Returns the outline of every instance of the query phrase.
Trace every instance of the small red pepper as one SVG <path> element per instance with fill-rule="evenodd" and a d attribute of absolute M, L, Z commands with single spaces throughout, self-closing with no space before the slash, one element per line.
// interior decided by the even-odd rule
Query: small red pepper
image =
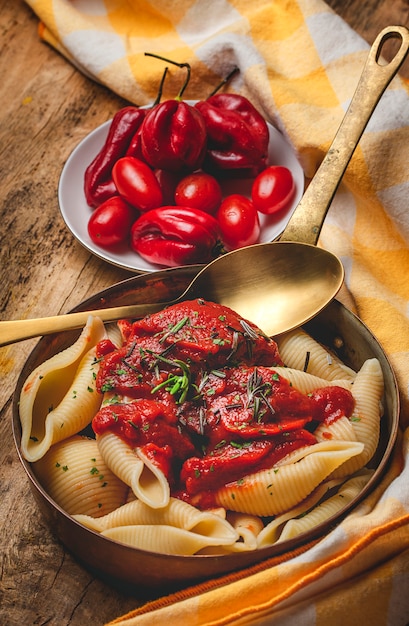
<path fill-rule="evenodd" d="M 206 158 L 206 168 L 211 169 L 227 170 L 244 169 L 250 169 L 256 172 L 260 171 L 267 165 L 269 138 L 269 130 L 265 120 L 248 99 L 241 95 L 229 93 L 211 95 L 207 100 L 196 103 L 195 107 L 200 111 L 204 118 L 208 135 Z"/>
<path fill-rule="evenodd" d="M 116 161 L 126 155 L 140 157 L 140 144 L 137 132 L 146 116 L 147 111 L 133 106 L 127 106 L 118 111 L 113 118 L 103 147 L 91 163 L 87 167 L 84 178 L 84 193 L 89 206 L 95 208 L 111 197 L 118 194 L 112 178 L 112 169 Z"/>
<path fill-rule="evenodd" d="M 141 128 L 141 138 L 142 154 L 144 158 L 153 168 L 164 169 L 175 172 L 186 171 L 192 171 L 201 167 L 206 151 L 206 141 L 207 137 L 205 123 L 200 111 L 185 102 L 176 100 L 166 100 L 148 112 Z"/>
<path fill-rule="evenodd" d="M 180 63 L 146 51 L 145 56 L 150 56 L 175 65 L 187 71 L 186 78 L 176 98 L 159 103 L 158 99 L 156 105 L 147 115 L 141 129 L 141 138 L 142 154 L 147 163 L 154 169 L 163 169 L 172 172 L 180 172 L 193 171 L 200 168 L 205 157 L 207 136 L 205 123 L 202 116 L 198 110 L 181 99 L 190 79 L 191 69 L 189 63 Z M 166 69 L 162 81 L 162 87 L 166 74 Z"/>
<path fill-rule="evenodd" d="M 165 206 L 149 211 L 141 215 L 131 228 L 131 243 L 132 249 L 148 262 L 159 265 L 172 267 L 199 263 L 207 263 L 217 256 L 220 251 L 219 229 L 217 220 L 213 216 L 197 209 L 175 206 Z"/>

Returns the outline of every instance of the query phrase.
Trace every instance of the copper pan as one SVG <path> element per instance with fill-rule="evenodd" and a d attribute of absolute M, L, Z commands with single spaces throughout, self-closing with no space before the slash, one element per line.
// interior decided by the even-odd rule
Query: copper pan
<path fill-rule="evenodd" d="M 237 553 L 220 556 L 175 556 L 155 553 L 129 547 L 103 537 L 79 524 L 54 502 L 39 483 L 30 464 L 23 459 L 20 452 L 21 432 L 18 408 L 18 402 L 22 386 L 29 373 L 39 364 L 72 343 L 78 337 L 79 331 L 69 331 L 42 338 L 31 353 L 19 377 L 13 403 L 13 433 L 18 454 L 29 479 L 32 492 L 41 512 L 55 535 L 83 565 L 108 583 L 139 596 L 157 592 L 160 586 L 160 593 L 245 568 L 275 556 L 290 553 L 297 548 L 325 535 L 345 517 L 378 484 L 386 469 L 397 437 L 399 414 L 399 397 L 396 379 L 389 361 L 379 342 L 362 322 L 339 302 L 335 300 L 305 327 L 314 337 L 332 349 L 349 365 L 358 370 L 366 359 L 376 357 L 380 361 L 385 381 L 384 413 L 379 444 L 370 466 L 375 470 L 373 476 L 359 495 L 337 515 L 298 537 L 258 551 Z M 115 306 L 138 302 L 169 300 L 181 293 L 197 271 L 199 265 L 156 272 L 131 278 L 115 285 L 95 295 L 76 307 L 75 311 L 95 309 L 109 305 Z"/>

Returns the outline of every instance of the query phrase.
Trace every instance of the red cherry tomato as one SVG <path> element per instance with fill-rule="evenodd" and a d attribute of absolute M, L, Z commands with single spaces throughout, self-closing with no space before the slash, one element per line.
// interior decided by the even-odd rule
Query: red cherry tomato
<path fill-rule="evenodd" d="M 141 211 L 146 211 L 163 205 L 163 196 L 160 185 L 152 169 L 145 163 L 139 159 L 130 156 L 118 159 L 112 169 L 112 176 L 116 187 L 120 196 L 130 204 Z"/>
<path fill-rule="evenodd" d="M 263 214 L 272 214 L 282 210 L 289 204 L 295 193 L 295 186 L 293 177 L 291 171 L 287 168 L 283 166 L 269 166 L 260 173 L 253 182 L 251 194 L 253 203 L 256 209 Z"/>
<path fill-rule="evenodd" d="M 110 248 L 125 242 L 129 239 L 131 226 L 138 217 L 139 213 L 119 196 L 115 196 L 107 200 L 93 211 L 88 223 L 88 232 L 91 239 L 95 244 L 105 248 Z"/>
<path fill-rule="evenodd" d="M 217 214 L 218 219 L 223 242 L 228 249 L 231 250 L 257 243 L 260 235 L 260 226 L 258 214 L 251 200 L 239 194 L 233 194 L 226 197 L 221 204 Z"/>
<path fill-rule="evenodd" d="M 209 174 L 202 172 L 195 172 L 184 177 L 177 185 L 175 193 L 175 204 L 181 206 L 188 206 L 192 208 L 196 208 L 210 214 L 214 215 L 217 211 L 222 200 L 222 193 L 221 188 L 217 180 Z"/>

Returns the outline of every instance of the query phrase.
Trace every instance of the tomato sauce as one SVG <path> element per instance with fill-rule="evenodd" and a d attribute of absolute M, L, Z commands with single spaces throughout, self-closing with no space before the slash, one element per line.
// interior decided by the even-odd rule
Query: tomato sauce
<path fill-rule="evenodd" d="M 108 393 L 109 403 L 104 405 L 93 419 L 94 433 L 114 432 L 132 447 L 142 449 L 167 477 L 174 495 L 203 508 L 212 505 L 212 493 L 219 488 L 248 474 L 271 467 L 293 450 L 316 443 L 314 431 L 319 422 L 329 424 L 343 415 L 351 416 L 354 406 L 353 394 L 342 388 L 331 385 L 308 395 L 303 394 L 271 368 L 282 364 L 275 341 L 227 307 L 198 299 L 175 305 L 133 323 L 121 322 L 120 326 L 125 339 L 124 346 L 118 349 L 105 340 L 98 347 L 98 355 L 101 361 L 97 379 L 99 393 Z"/>

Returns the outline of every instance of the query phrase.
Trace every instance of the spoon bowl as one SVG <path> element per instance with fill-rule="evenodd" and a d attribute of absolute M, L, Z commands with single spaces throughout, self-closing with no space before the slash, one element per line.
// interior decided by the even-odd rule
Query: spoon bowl
<path fill-rule="evenodd" d="M 0 346 L 37 336 L 78 328 L 86 323 L 88 315 L 96 314 L 104 321 L 113 321 L 123 318 L 138 318 L 190 297 L 200 297 L 229 306 L 242 316 L 257 324 L 268 335 L 277 335 L 301 325 L 318 313 L 335 297 L 343 282 L 344 272 L 341 261 L 331 253 L 315 247 L 328 210 L 353 153 L 380 98 L 406 58 L 409 48 L 409 31 L 404 27 L 392 26 L 383 29 L 373 43 L 352 100 L 330 147 L 318 170 L 282 234 L 279 241 L 242 248 L 220 257 L 203 268 L 183 293 L 175 301 L 140 304 L 37 319 L 0 322 Z M 388 38 L 400 38 L 400 46 L 390 63 L 380 62 L 383 45 Z"/>
<path fill-rule="evenodd" d="M 31 337 L 84 327 L 90 314 L 97 316 L 105 322 L 128 318 L 136 319 L 182 301 L 199 297 L 228 306 L 239 313 L 242 317 L 255 323 L 266 335 L 276 335 L 301 325 L 321 310 L 336 294 L 342 285 L 344 273 L 343 267 L 338 258 L 331 253 L 311 245 L 291 242 L 274 242 L 267 244 L 257 244 L 228 253 L 203 267 L 180 296 L 171 301 L 147 303 L 97 309 L 86 312 L 78 312 L 52 317 L 0 322 L 0 346 Z"/>
<path fill-rule="evenodd" d="M 197 276 L 189 288 L 187 294 L 218 302 L 228 306 L 256 324 L 269 336 L 277 335 L 297 327 L 308 321 L 326 306 L 338 292 L 342 284 L 344 276 L 344 269 L 339 259 L 329 252 L 312 245 L 278 241 L 273 243 L 254 245 L 226 255 L 205 267 Z"/>

